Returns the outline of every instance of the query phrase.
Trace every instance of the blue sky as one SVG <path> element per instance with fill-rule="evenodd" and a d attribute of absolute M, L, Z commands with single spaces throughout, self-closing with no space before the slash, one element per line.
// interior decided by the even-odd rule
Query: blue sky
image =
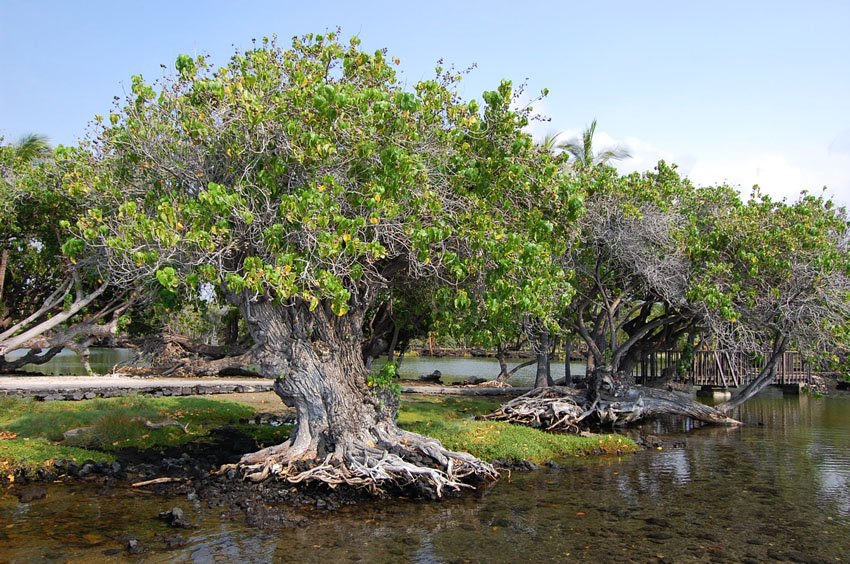
<path fill-rule="evenodd" d="M 850 2 L 721 1 L 703 2 L 566 1 L 554 2 L 327 2 L 202 2 L 198 1 L 82 2 L 0 0 L 0 132 L 9 142 L 28 132 L 46 133 L 54 143 L 74 144 L 95 114 L 108 112 L 114 95 L 122 95 L 133 73 L 154 79 L 182 53 L 207 53 L 223 64 L 236 47 L 249 47 L 251 39 L 276 34 L 282 39 L 341 26 L 345 35 L 359 35 L 367 49 L 385 48 L 401 59 L 405 78 L 411 83 L 430 76 L 438 58 L 462 68 L 477 63 L 477 69 L 463 81 L 463 95 L 473 98 L 505 78 L 528 83 L 530 93 L 547 86 L 551 95 L 536 108 L 551 117 L 551 122 L 534 124 L 534 135 L 563 131 L 565 139 L 577 133 L 595 117 L 599 120 L 597 146 L 624 144 L 635 156 L 621 165 L 622 170 L 646 170 L 660 158 L 674 162 L 698 184 L 727 181 L 747 191 L 754 182 L 777 196 L 792 196 L 804 188 L 818 192 L 825 184 L 841 203 L 850 203 Z"/>

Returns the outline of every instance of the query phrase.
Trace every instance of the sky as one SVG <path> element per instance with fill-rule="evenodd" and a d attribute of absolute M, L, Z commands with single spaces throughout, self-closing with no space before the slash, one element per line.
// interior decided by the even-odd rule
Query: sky
<path fill-rule="evenodd" d="M 293 36 L 341 27 L 344 36 L 357 35 L 368 50 L 384 48 L 401 62 L 403 77 L 410 84 L 431 77 L 438 60 L 461 69 L 476 65 L 460 86 L 465 98 L 476 98 L 506 77 L 534 94 L 547 87 L 551 94 L 533 107 L 550 121 L 533 123 L 529 130 L 537 137 L 560 132 L 567 141 L 597 118 L 596 148 L 624 145 L 634 156 L 618 165 L 624 171 L 651 169 L 660 158 L 678 164 L 680 171 L 699 184 L 730 183 L 748 194 L 753 183 L 774 196 L 792 198 L 803 189 L 819 194 L 824 187 L 841 204 L 850 204 L 850 2 L 843 1 L 614 1 L 490 2 L 433 0 L 428 2 L 230 1 L 147 0 L 140 2 L 0 0 L 0 135 L 9 143 L 28 133 L 46 134 L 54 144 L 75 144 L 95 115 L 108 113 L 113 99 L 129 90 L 130 75 L 141 74 L 149 81 L 173 70 L 177 54 L 207 54 L 217 63 L 224 64 L 237 48 L 250 48 L 252 38 L 277 35 L 284 45 Z"/>

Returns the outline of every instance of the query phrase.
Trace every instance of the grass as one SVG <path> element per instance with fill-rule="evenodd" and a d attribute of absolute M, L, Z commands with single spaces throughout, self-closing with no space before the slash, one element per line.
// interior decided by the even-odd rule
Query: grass
<path fill-rule="evenodd" d="M 568 457 L 635 452 L 639 448 L 631 439 L 618 435 L 599 435 L 587 437 L 562 434 L 554 434 L 527 427 L 492 421 L 476 421 L 472 417 L 490 412 L 499 405 L 489 400 L 448 398 L 431 398 L 412 401 L 403 401 L 399 421 L 405 429 L 439 439 L 448 449 L 465 451 L 487 461 L 503 461 L 513 463 L 528 461 L 538 465 Z"/>
<path fill-rule="evenodd" d="M 86 461 L 112 461 L 121 449 L 129 448 L 162 450 L 191 442 L 206 441 L 214 429 L 229 426 L 253 439 L 261 446 L 277 444 L 287 439 L 291 430 L 290 426 L 250 425 L 239 423 L 255 414 L 255 407 L 237 402 L 203 397 L 152 398 L 139 396 L 124 397 L 76 402 L 44 402 L 0 397 L 0 476 L 8 479 L 19 471 L 31 476 L 40 468 L 50 468 L 56 460 Z M 500 422 L 476 421 L 473 417 L 493 411 L 499 404 L 489 399 L 445 397 L 446 398 L 402 399 L 399 424 L 409 430 L 436 438 L 449 449 L 465 451 L 485 460 L 493 461 L 545 463 L 566 457 L 635 451 L 638 447 L 627 438 L 616 435 L 585 437 L 553 434 Z M 176 421 L 186 426 L 187 432 L 175 425 L 151 430 L 144 422 Z M 64 433 L 72 429 L 80 429 L 76 435 L 65 438 Z"/>
<path fill-rule="evenodd" d="M 0 466 L 7 478 L 16 471 L 31 474 L 39 468 L 50 467 L 57 460 L 113 460 L 115 452 L 130 447 L 141 449 L 160 449 L 205 439 L 213 429 L 236 423 L 254 414 L 253 408 L 238 403 L 193 397 L 161 398 L 148 398 L 140 396 L 127 396 L 119 398 L 101 399 L 78 402 L 42 402 L 12 398 L 0 398 Z M 175 425 L 153 430 L 145 425 L 146 421 L 155 422 L 176 421 L 186 426 L 187 432 Z M 66 438 L 63 433 L 73 429 L 80 429 L 79 434 Z"/>
<path fill-rule="evenodd" d="M 114 456 L 110 454 L 91 450 L 54 444 L 46 440 L 38 438 L 33 439 L 24 437 L 20 438 L 0 440 L 0 480 L 14 481 L 16 473 L 34 477 L 39 469 L 52 466 L 56 460 L 66 460 L 81 462 L 89 460 L 110 462 L 114 460 Z"/>

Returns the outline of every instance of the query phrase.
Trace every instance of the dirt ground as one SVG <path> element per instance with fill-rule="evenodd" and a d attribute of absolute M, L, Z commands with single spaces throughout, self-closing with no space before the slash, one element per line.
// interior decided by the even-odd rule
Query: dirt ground
<path fill-rule="evenodd" d="M 294 415 L 294 409 L 287 407 L 274 392 L 254 392 L 252 393 L 234 393 L 209 395 L 199 396 L 211 399 L 218 399 L 231 401 L 250 405 L 255 408 L 258 413 L 266 413 L 280 416 L 287 415 Z"/>

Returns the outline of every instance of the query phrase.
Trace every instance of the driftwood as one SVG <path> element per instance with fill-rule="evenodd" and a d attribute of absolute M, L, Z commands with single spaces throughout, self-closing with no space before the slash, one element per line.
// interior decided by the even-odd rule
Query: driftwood
<path fill-rule="evenodd" d="M 198 343 L 184 337 L 175 335 L 165 335 L 160 338 L 148 338 L 141 345 L 138 358 L 132 367 L 122 367 L 122 371 L 141 376 L 155 375 L 160 376 L 236 376 L 259 377 L 257 373 L 247 368 L 253 361 L 251 349 L 244 347 L 217 346 Z"/>
<path fill-rule="evenodd" d="M 568 387 L 557 386 L 535 389 L 506 403 L 493 413 L 483 418 L 520 424 L 551 431 L 579 433 L 585 427 L 592 425 L 626 425 L 645 418 L 661 415 L 676 415 L 685 416 L 708 423 L 727 425 L 737 425 L 741 423 L 714 408 L 697 402 L 684 394 L 639 386 L 633 386 L 617 397 L 601 395 L 594 401 L 590 400 L 586 391 Z"/>
<path fill-rule="evenodd" d="M 130 484 L 131 487 L 141 487 L 160 484 L 179 482 L 184 481 L 184 478 L 176 477 L 161 477 L 158 478 Z"/>
<path fill-rule="evenodd" d="M 180 428 L 184 433 L 188 434 L 188 423 L 184 424 L 177 421 L 172 420 L 168 420 L 163 422 L 153 423 L 149 420 L 145 420 L 144 423 L 145 427 L 152 429 L 159 429 L 170 426 L 175 426 Z"/>

